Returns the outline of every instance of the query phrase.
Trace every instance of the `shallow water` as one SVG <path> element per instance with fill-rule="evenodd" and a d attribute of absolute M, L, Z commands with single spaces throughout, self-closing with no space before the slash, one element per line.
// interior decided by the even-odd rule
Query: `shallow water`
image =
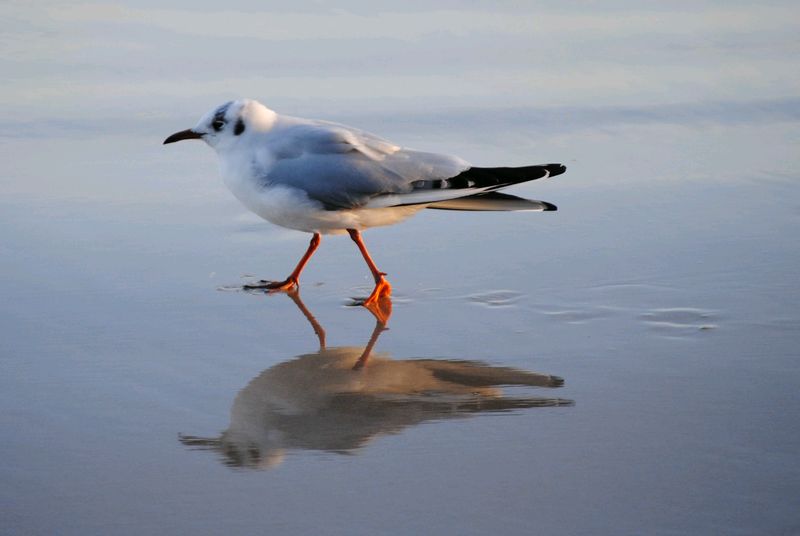
<path fill-rule="evenodd" d="M 763 6 L 613 7 L 575 12 L 554 6 L 520 11 L 474 7 L 430 12 L 414 5 L 384 14 L 354 2 L 341 13 L 299 9 L 291 16 L 244 4 L 222 18 L 211 3 L 168 9 L 114 5 L 5 4 L 2 61 L 10 81 L 1 89 L 7 121 L 0 128 L 3 169 L 0 179 L 0 522 L 8 534 L 375 534 L 790 534 L 800 530 L 796 501 L 800 488 L 799 242 L 800 91 L 795 7 L 788 3 Z M 451 152 L 485 165 L 563 161 L 569 169 L 562 177 L 516 187 L 511 193 L 555 203 L 558 212 L 478 214 L 427 210 L 402 225 L 365 232 L 365 240 L 394 285 L 391 319 L 383 332 L 369 311 L 347 303 L 369 291 L 369 274 L 348 238 L 326 238 L 304 275 L 300 297 L 228 291 L 253 277 L 284 277 L 305 248 L 309 237 L 273 227 L 245 213 L 217 179 L 214 154 L 201 144 L 159 145 L 167 134 L 192 125 L 207 108 L 239 94 L 260 98 L 281 111 L 347 122 L 418 148 Z M 373 338 L 374 349 L 362 370 L 350 371 Z M 260 35 L 267 19 L 276 33 Z"/>

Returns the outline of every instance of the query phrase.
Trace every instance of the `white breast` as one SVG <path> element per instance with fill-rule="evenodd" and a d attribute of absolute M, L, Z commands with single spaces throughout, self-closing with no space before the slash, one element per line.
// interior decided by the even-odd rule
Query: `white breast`
<path fill-rule="evenodd" d="M 324 234 L 342 234 L 348 229 L 363 230 L 370 227 L 392 225 L 413 215 L 424 207 L 424 205 L 380 208 L 367 208 L 343 210 L 325 210 L 320 203 L 311 199 L 301 190 L 285 186 L 269 186 L 256 179 L 252 172 L 252 166 L 242 165 L 243 159 L 221 158 L 221 173 L 225 184 L 239 201 L 249 210 L 271 223 L 288 228 L 306 232 L 318 232 Z"/>

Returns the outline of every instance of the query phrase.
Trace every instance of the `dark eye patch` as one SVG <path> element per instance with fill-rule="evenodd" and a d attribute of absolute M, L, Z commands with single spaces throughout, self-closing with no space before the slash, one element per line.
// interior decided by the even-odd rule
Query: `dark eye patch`
<path fill-rule="evenodd" d="M 234 130 L 234 134 L 237 136 L 242 134 L 245 130 L 245 125 L 242 119 L 240 118 L 239 118 L 235 126 Z"/>
<path fill-rule="evenodd" d="M 218 131 L 222 130 L 225 124 L 225 115 L 229 107 L 233 103 L 229 102 L 221 106 L 216 110 L 211 124 L 215 131 L 220 132 Z"/>

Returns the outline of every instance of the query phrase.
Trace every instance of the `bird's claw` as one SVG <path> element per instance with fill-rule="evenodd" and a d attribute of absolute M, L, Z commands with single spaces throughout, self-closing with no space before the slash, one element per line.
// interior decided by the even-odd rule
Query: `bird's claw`
<path fill-rule="evenodd" d="M 368 306 L 377 303 L 382 298 L 391 296 L 391 284 L 384 278 L 384 274 L 381 274 L 377 281 L 371 294 L 365 299 L 361 305 Z"/>
<path fill-rule="evenodd" d="M 245 290 L 265 290 L 269 293 L 278 292 L 282 291 L 287 292 L 291 291 L 299 287 L 298 281 L 295 279 L 290 277 L 283 281 L 277 281 L 261 280 L 256 283 L 242 285 Z"/>

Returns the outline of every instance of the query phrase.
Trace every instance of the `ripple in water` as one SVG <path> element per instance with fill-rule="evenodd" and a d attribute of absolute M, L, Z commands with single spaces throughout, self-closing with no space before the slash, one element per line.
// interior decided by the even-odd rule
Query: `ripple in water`
<path fill-rule="evenodd" d="M 484 293 L 474 294 L 467 296 L 468 300 L 474 302 L 482 304 L 491 307 L 507 307 L 512 306 L 518 302 L 524 295 L 524 294 L 518 292 L 506 290 L 497 290 Z"/>
<path fill-rule="evenodd" d="M 715 321 L 717 317 L 713 311 L 691 308 L 669 308 L 667 309 L 657 309 L 647 313 L 642 314 L 640 318 L 651 327 L 660 331 L 668 332 L 678 334 L 690 332 L 707 331 L 712 330 L 718 327 Z"/>

